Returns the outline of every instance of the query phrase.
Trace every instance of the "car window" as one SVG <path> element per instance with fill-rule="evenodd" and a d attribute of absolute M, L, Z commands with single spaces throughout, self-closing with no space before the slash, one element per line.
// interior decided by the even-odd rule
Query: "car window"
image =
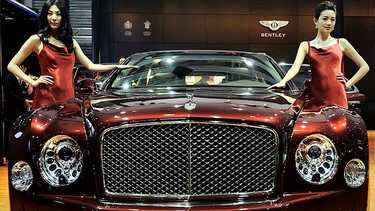
<path fill-rule="evenodd" d="M 274 66 L 267 56 L 261 55 L 244 56 L 218 55 L 209 55 L 204 54 L 200 55 L 162 55 L 148 56 L 140 58 L 136 61 L 130 59 L 131 63 L 140 68 L 126 69 L 113 76 L 114 78 L 108 88 L 125 89 L 133 87 L 166 86 L 223 86 L 246 87 L 261 87 L 265 88 L 280 81 L 282 78 L 276 66 Z"/>

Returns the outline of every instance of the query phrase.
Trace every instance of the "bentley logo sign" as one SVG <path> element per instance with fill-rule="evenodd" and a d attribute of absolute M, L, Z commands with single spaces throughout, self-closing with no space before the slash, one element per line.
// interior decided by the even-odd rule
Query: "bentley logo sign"
<path fill-rule="evenodd" d="M 285 21 L 271 20 L 262 20 L 258 22 L 263 26 L 268 28 L 272 31 L 274 32 L 287 25 L 288 25 L 289 21 Z M 286 33 L 261 33 L 261 37 L 277 37 L 281 38 L 286 36 Z"/>
<path fill-rule="evenodd" d="M 273 20 L 269 21 L 259 21 L 259 22 L 262 26 L 267 27 L 272 31 L 276 31 L 282 27 L 286 26 L 289 22 L 290 21 L 282 21 Z"/>

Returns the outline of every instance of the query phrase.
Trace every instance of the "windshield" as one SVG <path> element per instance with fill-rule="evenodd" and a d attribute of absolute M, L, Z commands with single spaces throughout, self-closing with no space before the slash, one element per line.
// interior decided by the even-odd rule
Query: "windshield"
<path fill-rule="evenodd" d="M 126 89 L 134 87 L 148 87 L 152 86 L 161 87 L 186 86 L 215 86 L 250 87 L 259 87 L 266 88 L 276 83 L 281 80 L 280 72 L 276 70 L 276 68 L 271 61 L 269 57 L 261 54 L 249 54 L 245 56 L 233 55 L 227 54 L 223 55 L 219 54 L 183 54 L 161 54 L 149 55 L 137 58 L 130 58 L 128 64 L 140 67 L 139 68 L 125 69 L 113 75 L 107 87 L 117 89 Z"/>

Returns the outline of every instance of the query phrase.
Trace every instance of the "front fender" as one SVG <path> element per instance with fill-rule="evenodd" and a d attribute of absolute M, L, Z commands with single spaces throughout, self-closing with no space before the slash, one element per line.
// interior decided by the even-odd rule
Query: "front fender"
<path fill-rule="evenodd" d="M 285 188 L 287 192 L 306 191 L 318 191 L 325 190 L 328 188 L 334 190 L 349 190 L 350 188 L 346 185 L 343 174 L 344 174 L 344 169 L 348 161 L 355 158 L 360 159 L 366 165 L 368 175 L 368 159 L 369 155 L 368 150 L 368 140 L 366 127 L 364 122 L 360 116 L 356 113 L 339 107 L 329 107 L 317 112 L 302 112 L 296 122 L 293 131 L 290 147 L 288 154 L 287 174 L 292 177 L 285 179 Z M 326 183 L 321 185 L 317 185 L 307 184 L 297 172 L 295 164 L 295 153 L 300 143 L 303 139 L 312 134 L 321 134 L 329 138 L 336 147 L 338 155 L 338 170 L 332 179 Z M 354 189 L 363 191 L 368 189 L 362 187 L 366 186 L 367 180 L 360 188 Z"/>
<path fill-rule="evenodd" d="M 66 194 L 81 193 L 85 190 L 84 194 L 93 195 L 95 194 L 94 176 L 92 174 L 92 169 L 88 139 L 86 133 L 81 105 L 74 103 L 63 105 L 54 105 L 50 107 L 43 107 L 20 117 L 15 123 L 11 131 L 9 147 L 10 153 L 8 165 L 9 183 L 9 189 L 11 201 L 11 207 L 20 206 L 16 204 L 23 202 L 25 197 L 35 194 L 40 194 L 53 192 Z M 69 186 L 63 187 L 52 187 L 43 179 L 40 173 L 38 164 L 41 150 L 48 140 L 57 135 L 66 135 L 74 139 L 79 145 L 83 154 L 83 169 L 81 174 L 77 180 Z M 12 167 L 19 161 L 23 161 L 29 164 L 32 170 L 33 178 L 33 183 L 27 192 L 21 192 L 13 188 L 11 181 L 11 175 Z"/>

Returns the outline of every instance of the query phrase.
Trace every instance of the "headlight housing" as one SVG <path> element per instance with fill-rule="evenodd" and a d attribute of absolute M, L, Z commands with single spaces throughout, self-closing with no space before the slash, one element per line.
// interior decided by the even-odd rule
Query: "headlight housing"
<path fill-rule="evenodd" d="M 364 163 L 359 159 L 351 159 L 346 165 L 344 171 L 344 178 L 347 185 L 352 188 L 355 188 L 359 187 L 365 182 L 366 178 L 366 167 Z"/>
<path fill-rule="evenodd" d="M 33 175 L 31 167 L 25 162 L 24 161 L 20 161 L 13 165 L 11 173 L 11 183 L 12 185 L 16 190 L 24 192 L 24 191 L 28 191 L 31 186 L 33 182 Z"/>
<path fill-rule="evenodd" d="M 43 179 L 49 184 L 55 187 L 61 187 L 69 185 L 73 183 L 79 176 L 82 171 L 83 163 L 83 156 L 80 147 L 75 140 L 68 136 L 64 135 L 59 135 L 53 137 L 47 141 L 44 145 L 39 157 L 39 170 Z"/>
<path fill-rule="evenodd" d="M 295 156 L 295 163 L 296 169 L 299 174 L 303 179 L 309 183 L 318 185 L 323 184 L 329 181 L 335 175 L 337 171 L 338 161 L 338 157 L 336 149 L 334 145 L 331 140 L 327 137 L 323 135 L 319 134 L 312 134 L 303 139 L 299 145 L 296 151 Z"/>

